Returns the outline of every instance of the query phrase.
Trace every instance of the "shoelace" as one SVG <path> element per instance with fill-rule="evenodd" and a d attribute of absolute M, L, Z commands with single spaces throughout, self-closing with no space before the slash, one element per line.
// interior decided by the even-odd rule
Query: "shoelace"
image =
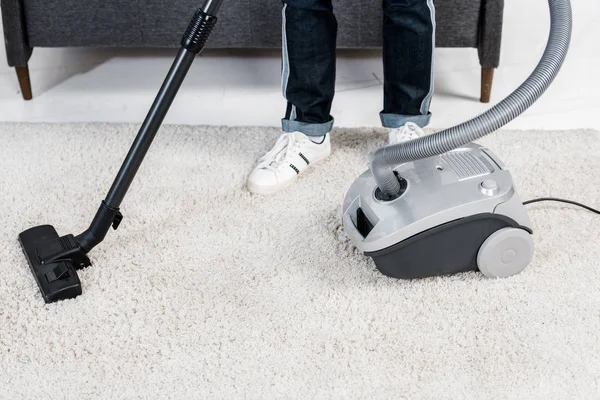
<path fill-rule="evenodd" d="M 295 143 L 295 136 L 291 133 L 283 133 L 279 138 L 272 149 L 263 156 L 259 161 L 258 168 L 269 169 L 274 170 L 278 168 L 283 160 L 287 158 L 288 155 Z"/>

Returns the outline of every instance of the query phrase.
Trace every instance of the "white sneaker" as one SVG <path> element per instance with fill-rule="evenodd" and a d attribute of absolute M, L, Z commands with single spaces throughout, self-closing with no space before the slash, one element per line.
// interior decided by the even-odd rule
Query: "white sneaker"
<path fill-rule="evenodd" d="M 415 139 L 424 136 L 424 130 L 416 124 L 412 122 L 408 122 L 400 128 L 391 129 L 388 135 L 388 144 L 391 145 Z"/>
<path fill-rule="evenodd" d="M 328 157 L 331 153 L 330 134 L 326 134 L 322 143 L 318 144 L 311 141 L 307 136 L 300 132 L 292 132 L 290 133 L 283 133 L 279 138 L 273 148 L 262 157 L 257 165 L 248 178 L 247 186 L 250 192 L 264 195 L 274 193 L 285 188 L 293 183 L 301 173 L 308 169 L 308 167 Z"/>

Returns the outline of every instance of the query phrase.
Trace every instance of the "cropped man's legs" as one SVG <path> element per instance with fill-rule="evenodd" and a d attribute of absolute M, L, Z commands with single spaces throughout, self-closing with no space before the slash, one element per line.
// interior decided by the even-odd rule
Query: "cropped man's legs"
<path fill-rule="evenodd" d="M 282 83 L 282 93 L 288 103 L 285 117 L 282 121 L 283 130 L 287 132 L 299 131 L 308 136 L 323 136 L 331 130 L 334 118 L 330 115 L 335 89 L 337 21 L 333 13 L 332 0 L 283 0 L 282 21 L 283 52 Z"/>
<path fill-rule="evenodd" d="M 380 115 L 383 126 L 390 128 L 400 128 L 408 122 L 412 122 L 422 128 L 430 122 L 430 105 L 433 92 L 433 63 L 435 44 L 435 8 L 432 0 L 383 0 L 383 35 L 384 79 L 384 107 Z"/>
<path fill-rule="evenodd" d="M 286 114 L 282 121 L 283 132 L 271 150 L 262 157 L 249 177 L 247 186 L 250 191 L 259 194 L 271 194 L 283 189 L 294 182 L 297 176 L 316 163 L 328 157 L 331 153 L 330 134 L 333 124 L 333 118 L 330 114 L 335 88 L 335 77 L 337 24 L 331 0 L 283 0 L 282 19 L 282 93 L 287 102 Z"/>

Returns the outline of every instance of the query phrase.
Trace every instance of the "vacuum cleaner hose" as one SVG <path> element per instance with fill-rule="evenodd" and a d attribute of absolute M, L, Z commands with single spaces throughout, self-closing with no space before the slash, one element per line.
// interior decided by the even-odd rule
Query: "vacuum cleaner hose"
<path fill-rule="evenodd" d="M 393 198 L 398 197 L 401 192 L 401 185 L 393 170 L 393 166 L 442 154 L 474 141 L 497 130 L 517 117 L 532 105 L 546 90 L 551 84 L 561 68 L 567 54 L 571 38 L 572 22 L 572 14 L 570 0 L 549 0 L 551 23 L 549 37 L 545 51 L 539 63 L 533 72 L 520 87 L 505 99 L 484 113 L 468 121 L 437 133 L 402 143 L 381 148 L 374 153 L 371 162 L 371 170 L 380 190 L 389 197 Z"/>

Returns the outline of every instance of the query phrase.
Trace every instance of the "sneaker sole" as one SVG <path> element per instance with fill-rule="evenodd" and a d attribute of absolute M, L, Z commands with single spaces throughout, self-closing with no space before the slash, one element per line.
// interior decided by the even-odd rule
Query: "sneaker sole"
<path fill-rule="evenodd" d="M 285 189 L 293 184 L 297 180 L 297 176 L 292 179 L 275 186 L 262 186 L 256 185 L 250 182 L 248 183 L 247 187 L 249 191 L 255 194 L 264 195 L 270 195 Z"/>

